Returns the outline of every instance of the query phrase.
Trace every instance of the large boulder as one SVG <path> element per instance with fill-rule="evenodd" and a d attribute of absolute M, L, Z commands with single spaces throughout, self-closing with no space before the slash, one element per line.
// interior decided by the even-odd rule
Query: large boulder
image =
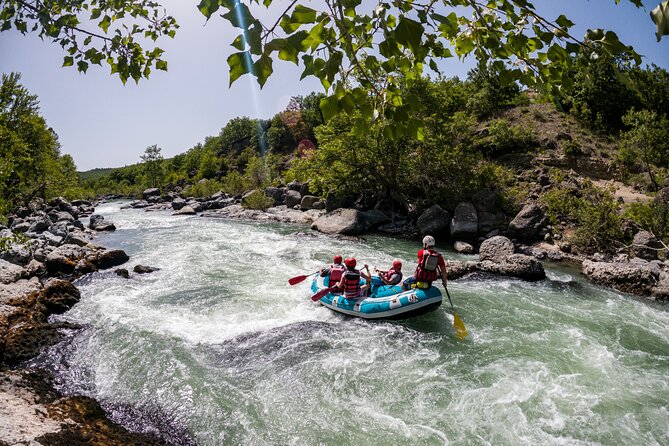
<path fill-rule="evenodd" d="M 302 191 L 301 190 L 303 185 L 302 183 L 295 180 L 287 184 L 287 189 L 290 190 L 298 192 Z"/>
<path fill-rule="evenodd" d="M 315 209 L 315 204 L 319 202 L 320 201 L 319 197 L 311 195 L 303 195 L 300 204 L 300 209 L 302 210 L 306 210 Z"/>
<path fill-rule="evenodd" d="M 15 282 L 19 280 L 23 274 L 23 269 L 21 266 L 8 262 L 4 260 L 0 259 L 0 283 L 7 284 Z"/>
<path fill-rule="evenodd" d="M 274 201 L 273 206 L 278 206 L 284 204 L 286 189 L 277 187 L 266 187 L 265 190 L 265 195 L 269 197 Z"/>
<path fill-rule="evenodd" d="M 160 196 L 160 190 L 157 188 L 149 188 L 145 190 L 144 190 L 142 194 L 143 198 L 148 201 L 148 198 L 154 196 Z"/>
<path fill-rule="evenodd" d="M 454 250 L 459 253 L 462 254 L 471 254 L 474 252 L 474 248 L 471 244 L 464 242 L 460 241 L 456 241 L 454 244 Z"/>
<path fill-rule="evenodd" d="M 320 217 L 311 225 L 311 229 L 321 232 L 329 234 L 356 235 L 360 234 L 364 232 L 365 226 L 361 220 L 362 219 L 360 211 L 353 209 L 338 209 Z"/>
<path fill-rule="evenodd" d="M 384 224 L 391 222 L 391 220 L 385 213 L 377 209 L 373 209 L 368 211 L 363 212 L 359 212 L 360 222 L 363 227 L 363 231 L 375 229 Z"/>
<path fill-rule="evenodd" d="M 114 224 L 109 221 L 105 221 L 104 216 L 97 214 L 90 215 L 89 228 L 98 231 L 114 231 L 116 228 Z"/>
<path fill-rule="evenodd" d="M 500 212 L 494 213 L 483 211 L 478 211 L 478 228 L 479 234 L 484 235 L 489 234 L 494 231 L 499 231 L 505 229 L 507 225 L 507 220 L 504 214 Z"/>
<path fill-rule="evenodd" d="M 421 235 L 429 234 L 434 235 L 438 235 L 448 231 L 451 222 L 451 218 L 449 213 L 438 205 L 436 203 L 422 213 L 417 220 L 416 224 Z"/>
<path fill-rule="evenodd" d="M 39 212 L 29 219 L 33 222 L 32 223 L 29 229 L 30 232 L 41 232 L 47 230 L 53 223 L 49 216 L 43 212 Z"/>
<path fill-rule="evenodd" d="M 53 279 L 48 281 L 44 288 L 37 298 L 37 302 L 45 306 L 49 314 L 61 314 L 68 310 L 80 300 L 80 292 L 70 281 Z"/>
<path fill-rule="evenodd" d="M 181 208 L 173 213 L 172 215 L 196 215 L 197 212 L 195 210 L 192 206 L 186 205 Z"/>
<path fill-rule="evenodd" d="M 633 250 L 635 255 L 640 258 L 648 260 L 656 260 L 658 257 L 658 252 L 663 246 L 654 235 L 647 231 L 640 231 L 634 236 L 633 243 Z"/>
<path fill-rule="evenodd" d="M 508 257 L 514 253 L 514 244 L 507 237 L 501 236 L 496 236 L 483 241 L 479 249 L 479 260 L 502 260 Z"/>
<path fill-rule="evenodd" d="M 545 279 L 546 276 L 543 264 L 535 258 L 521 254 L 513 254 L 500 261 L 484 260 L 479 263 L 479 271 L 495 274 L 519 278 L 528 281 L 536 281 Z"/>
<path fill-rule="evenodd" d="M 547 223 L 547 219 L 543 211 L 538 205 L 533 203 L 525 206 L 514 218 L 509 224 L 508 229 L 508 235 L 513 238 L 523 241 L 531 241 L 537 237 L 541 228 L 543 228 Z"/>
<path fill-rule="evenodd" d="M 94 258 L 93 257 L 92 262 L 98 269 L 106 269 L 123 264 L 129 260 L 129 256 L 122 250 L 118 249 L 113 249 L 111 250 L 106 250 L 100 253 Z"/>
<path fill-rule="evenodd" d="M 472 202 L 477 210 L 480 218 L 480 213 L 484 212 L 491 213 L 495 213 L 501 210 L 502 200 L 500 195 L 497 191 L 491 190 L 484 190 L 480 191 L 472 197 Z"/>
<path fill-rule="evenodd" d="M 38 277 L 32 277 L 30 280 L 22 279 L 10 284 L 6 284 L 0 283 L 0 304 L 6 304 L 14 301 L 14 302 L 33 292 L 39 291 L 42 287 Z"/>
<path fill-rule="evenodd" d="M 644 296 L 648 296 L 657 284 L 660 276 L 660 271 L 656 264 L 645 262 L 619 262 L 621 263 L 595 262 L 586 259 L 582 265 L 582 271 L 584 275 L 594 282 L 627 293 Z"/>
<path fill-rule="evenodd" d="M 171 205 L 174 210 L 177 211 L 181 209 L 185 206 L 186 206 L 186 200 L 180 197 L 177 197 L 172 200 Z"/>
<path fill-rule="evenodd" d="M 285 198 L 285 204 L 288 208 L 292 208 L 297 205 L 301 203 L 302 198 L 301 194 L 297 191 L 292 189 L 290 189 L 286 191 Z"/>
<path fill-rule="evenodd" d="M 453 218 L 450 224 L 451 238 L 461 240 L 466 240 L 473 239 L 477 236 L 478 230 L 478 217 L 476 209 L 472 203 L 466 202 L 461 202 L 456 206 Z"/>
<path fill-rule="evenodd" d="M 84 258 L 91 253 L 90 249 L 71 244 L 62 245 L 54 250 L 46 256 L 46 260 L 45 262 L 48 272 L 52 274 L 58 273 L 71 274 L 73 273 L 78 261 Z"/>

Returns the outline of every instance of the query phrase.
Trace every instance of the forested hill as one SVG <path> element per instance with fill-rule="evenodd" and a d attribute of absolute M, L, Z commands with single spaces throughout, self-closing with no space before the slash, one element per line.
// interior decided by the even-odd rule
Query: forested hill
<path fill-rule="evenodd" d="M 66 189 L 36 190 L 33 183 L 24 183 L 24 194 L 4 195 L 5 204 L 18 204 L 36 194 L 62 194 L 72 198 L 112 193 L 138 197 L 145 188 L 155 186 L 187 196 L 208 196 L 220 191 L 235 196 L 296 180 L 309 183 L 310 192 L 339 205 L 378 210 L 412 218 L 435 203 L 450 211 L 460 202 L 469 200 L 482 190 L 495 190 L 503 204 L 501 220 L 513 215 L 527 202 L 538 203 L 560 231 L 571 235 L 575 245 L 587 251 L 626 243 L 625 221 L 650 230 L 659 237 L 669 240 L 668 206 L 659 190 L 669 185 L 669 72 L 657 67 L 639 68 L 603 56 L 593 65 L 573 71 L 574 88 L 556 104 L 537 92 L 520 90 L 518 86 L 501 86 L 497 73 L 484 66 L 470 72 L 467 79 L 420 79 L 404 86 L 400 100 L 420 104 L 421 112 L 406 119 L 406 127 L 385 127 L 383 118 L 372 122 L 369 128 L 360 128 L 354 107 L 350 114 L 340 113 L 325 122 L 319 105 L 323 96 L 315 93 L 305 97 L 293 97 L 287 109 L 268 120 L 241 117 L 230 120 L 218 133 L 171 159 L 163 159 L 156 145 L 137 155 L 139 163 L 116 169 L 96 169 L 82 174 L 80 182 Z M 262 207 L 271 205 L 269 197 L 247 205 Z M 409 131 L 409 127 L 423 123 L 418 132 Z"/>

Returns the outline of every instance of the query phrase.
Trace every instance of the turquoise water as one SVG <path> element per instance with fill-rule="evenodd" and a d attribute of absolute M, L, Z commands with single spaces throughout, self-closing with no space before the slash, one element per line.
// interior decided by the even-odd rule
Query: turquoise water
<path fill-rule="evenodd" d="M 549 269 L 548 280 L 534 284 L 508 279 L 471 279 L 450 282 L 449 290 L 470 334 L 464 342 L 455 338 L 448 304 L 425 316 L 401 322 L 369 322 L 343 317 L 310 301 L 307 281 L 295 287 L 287 286 L 287 278 L 314 271 L 336 252 L 357 257 L 372 266 L 388 267 L 395 256 L 413 266 L 417 243 L 370 236 L 364 241 L 336 240 L 296 226 L 207 219 L 120 209 L 118 204 L 106 204 L 97 210 L 116 223 L 118 230 L 97 240 L 102 245 L 124 248 L 131 256 L 129 268 L 138 263 L 160 267 L 161 271 L 125 280 L 107 271 L 79 282 L 82 301 L 59 319 L 89 326 L 72 340 L 59 373 L 69 376 L 69 390 L 84 392 L 107 403 L 157 408 L 165 418 L 185 426 L 200 445 L 418 445 L 669 444 L 669 313 L 665 307 L 594 286 L 569 269 Z"/>

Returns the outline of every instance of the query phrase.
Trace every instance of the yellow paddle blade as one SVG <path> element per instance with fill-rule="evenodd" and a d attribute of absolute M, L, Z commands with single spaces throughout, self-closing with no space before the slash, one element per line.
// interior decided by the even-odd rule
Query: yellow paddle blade
<path fill-rule="evenodd" d="M 463 321 L 458 314 L 454 312 L 453 314 L 454 316 L 454 325 L 456 336 L 457 337 L 462 340 L 463 339 L 467 336 L 467 331 Z"/>

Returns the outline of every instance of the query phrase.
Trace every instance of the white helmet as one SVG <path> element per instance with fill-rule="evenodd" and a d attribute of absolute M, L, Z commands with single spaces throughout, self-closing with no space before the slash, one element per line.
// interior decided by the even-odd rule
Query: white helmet
<path fill-rule="evenodd" d="M 431 235 L 427 235 L 423 238 L 422 242 L 424 247 L 434 247 L 435 245 L 435 241 L 434 237 L 430 236 Z"/>

